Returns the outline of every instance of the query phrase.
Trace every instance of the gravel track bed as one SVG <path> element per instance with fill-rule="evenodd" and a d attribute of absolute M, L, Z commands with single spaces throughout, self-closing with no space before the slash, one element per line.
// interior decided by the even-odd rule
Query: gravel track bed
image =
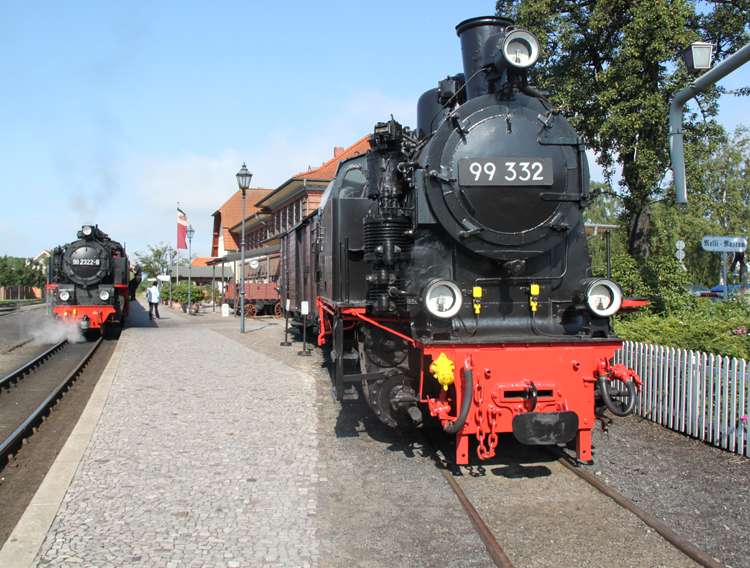
<path fill-rule="evenodd" d="M 453 495 L 412 434 L 387 429 L 371 414 L 362 397 L 345 400 L 342 406 L 332 400 L 324 352 L 315 347 L 312 358 L 296 356 L 301 347 L 301 337 L 290 333 L 291 347 L 277 347 L 283 336 L 283 320 L 267 320 L 261 325 L 274 333 L 255 333 L 253 348 L 273 351 L 291 365 L 315 374 L 318 380 L 319 433 L 321 452 L 319 531 L 324 566 L 471 566 L 491 562 Z M 689 439 L 636 417 L 616 420 L 607 433 L 594 433 L 594 465 L 586 468 L 665 523 L 689 541 L 732 568 L 750 567 L 748 559 L 750 461 Z M 672 548 L 652 530 L 636 520 L 624 532 L 611 529 L 623 511 L 593 489 L 576 487 L 584 481 L 563 481 L 572 475 L 544 453 L 518 444 L 509 436 L 503 442 L 507 454 L 490 463 L 473 462 L 460 482 L 485 476 L 491 479 L 482 490 L 477 482 L 467 484 L 479 501 L 478 510 L 489 521 L 501 515 L 488 509 L 492 491 L 514 504 L 505 513 L 506 535 L 496 535 L 502 547 L 504 538 L 520 543 L 514 554 L 519 566 L 602 566 L 607 557 L 598 552 L 586 555 L 587 538 L 599 541 L 604 552 L 608 538 L 611 544 L 610 566 L 688 566 L 695 565 Z M 544 518 L 545 500 L 558 491 L 570 491 L 569 482 L 591 509 L 575 541 L 556 548 L 552 542 L 530 541 L 528 530 L 534 528 L 534 517 Z M 530 510 L 520 497 L 507 493 L 530 481 L 541 490 L 533 498 L 535 506 Z M 582 506 L 567 498 L 557 512 L 562 527 L 572 515 L 582 515 Z M 558 553 L 563 547 L 571 552 L 563 556 Z M 659 554 L 672 560 L 659 563 Z"/>
<path fill-rule="evenodd" d="M 319 528 L 323 566 L 479 566 L 492 563 L 456 500 L 414 436 L 386 428 L 374 417 L 362 398 L 345 400 L 342 406 L 332 400 L 324 351 L 314 347 L 312 358 L 296 356 L 302 345 L 301 336 L 290 332 L 291 347 L 277 347 L 283 339 L 283 320 L 264 319 L 253 323 L 273 333 L 252 333 L 254 349 L 273 351 L 288 364 L 315 374 L 318 380 L 319 435 L 321 452 Z M 638 417 L 617 419 L 607 432 L 594 432 L 594 465 L 584 467 L 711 556 L 731 568 L 750 568 L 750 460 L 685 437 Z M 521 543 L 514 554 L 519 566 L 690 566 L 694 563 L 679 553 L 668 563 L 651 562 L 671 546 L 639 521 L 627 529 L 626 536 L 608 529 L 617 521 L 608 512 L 619 516 L 621 509 L 594 490 L 577 488 L 601 515 L 589 516 L 588 532 L 581 530 L 578 545 L 585 545 L 587 536 L 604 543 L 611 541 L 611 559 L 619 559 L 602 564 L 606 557 L 585 554 L 585 547 L 531 541 L 523 530 L 534 528 L 534 515 L 544 518 L 544 501 L 570 473 L 536 449 L 518 445 L 509 435 L 503 442 L 507 454 L 486 465 L 478 462 L 463 472 L 465 478 L 489 476 L 496 489 L 474 489 L 477 509 L 490 522 L 494 513 L 487 508 L 490 491 L 506 495 L 509 504 L 521 497 L 508 494 L 514 485 L 531 480 L 549 494 L 534 495 L 535 509 L 519 514 L 527 507 L 520 498 L 514 505 L 505 537 Z M 577 503 L 569 501 L 556 513 L 565 525 L 567 515 L 581 515 Z M 560 547 L 572 550 L 569 555 L 559 556 Z M 502 547 L 504 535 L 496 535 Z"/>
<path fill-rule="evenodd" d="M 237 323 L 237 330 L 218 325 L 215 331 L 315 377 L 319 451 L 317 508 L 320 567 L 494 566 L 453 493 L 413 433 L 388 429 L 374 417 L 361 396 L 347 398 L 342 405 L 332 400 L 325 353 L 316 347 L 311 358 L 296 355 L 302 346 L 301 336 L 290 332 L 291 347 L 279 347 L 284 338 L 284 320 L 265 317 L 247 321 L 245 336 L 238 334 L 239 320 L 201 316 L 189 319 L 193 325 Z M 594 464 L 585 468 L 729 568 L 750 568 L 750 461 L 668 430 L 638 417 L 616 419 L 607 433 L 594 432 Z M 487 522 L 499 527 L 505 522 L 505 534 L 495 534 L 503 547 L 514 538 L 516 545 L 505 550 L 518 566 L 690 566 L 686 558 L 659 563 L 649 559 L 648 552 L 664 545 L 654 532 L 643 526 L 629 527 L 625 533 L 608 530 L 618 522 L 619 509 L 609 511 L 611 501 L 577 485 L 573 493 L 568 477 L 573 475 L 536 449 L 519 446 L 510 437 L 502 442 L 505 453 L 492 462 L 464 467 L 460 481 Z M 551 541 L 566 537 L 554 534 L 531 537 L 537 519 L 556 514 L 561 526 L 581 514 L 582 505 L 591 509 L 585 529 L 563 547 Z M 601 563 L 603 556 L 585 555 L 589 540 L 612 541 L 612 562 Z M 549 497 L 562 492 L 569 493 L 563 507 L 552 513 Z M 165 308 L 159 328 L 180 317 Z M 576 552 L 561 555 L 562 548 Z"/>
<path fill-rule="evenodd" d="M 19 344 L 36 337 L 42 342 L 53 344 L 61 341 L 64 337 L 57 340 L 43 341 L 44 330 L 49 329 L 50 318 L 46 313 L 46 306 L 40 305 L 25 306 L 0 317 L 0 354 L 4 354 Z"/>
<path fill-rule="evenodd" d="M 607 432 L 595 431 L 593 438 L 593 465 L 584 467 L 640 507 L 664 522 L 680 535 L 717 560 L 732 568 L 750 568 L 750 460 L 677 433 L 636 415 L 625 418 L 616 418 Z"/>

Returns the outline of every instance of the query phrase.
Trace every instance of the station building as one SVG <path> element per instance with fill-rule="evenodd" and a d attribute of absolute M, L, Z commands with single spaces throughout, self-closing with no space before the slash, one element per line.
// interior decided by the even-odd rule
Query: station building
<path fill-rule="evenodd" d="M 261 188 L 246 190 L 245 217 L 244 221 L 245 237 L 245 280 L 251 283 L 271 283 L 279 281 L 279 236 L 316 211 L 325 190 L 335 175 L 340 161 L 365 152 L 369 149 L 369 134 L 347 148 L 339 147 L 334 148 L 334 157 L 316 168 L 294 175 L 274 190 L 265 190 Z M 242 191 L 238 190 L 232 197 L 213 214 L 214 224 L 212 247 L 213 260 L 207 262 L 208 267 L 216 267 L 216 273 L 220 272 L 220 266 L 231 265 L 234 273 L 239 277 L 241 270 L 240 266 L 242 233 Z"/>

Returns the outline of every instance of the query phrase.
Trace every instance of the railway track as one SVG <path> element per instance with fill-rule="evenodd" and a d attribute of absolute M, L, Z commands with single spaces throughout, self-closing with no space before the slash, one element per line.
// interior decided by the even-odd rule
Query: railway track
<path fill-rule="evenodd" d="M 0 452 L 0 464 L 4 464 L 7 459 L 14 454 L 57 401 L 75 380 L 102 342 L 101 338 L 93 343 L 72 344 L 65 340 L 58 343 L 0 380 Z"/>
<path fill-rule="evenodd" d="M 0 318 L 5 317 L 18 315 L 27 312 L 45 309 L 46 306 L 43 304 L 41 305 L 35 305 L 27 307 L 23 309 L 17 305 L 7 306 L 0 306 Z"/>
<path fill-rule="evenodd" d="M 470 498 L 464 490 L 462 484 L 475 485 L 467 490 L 476 495 L 482 493 L 475 491 L 478 479 L 489 478 L 487 469 L 494 469 L 492 462 L 486 466 L 476 466 L 464 469 L 447 461 L 438 446 L 417 430 L 416 435 L 432 458 L 436 466 L 440 470 L 458 499 L 496 566 L 500 568 L 517 568 L 501 545 L 504 539 L 497 525 L 490 520 L 485 521 Z M 726 568 L 724 564 L 717 561 L 682 537 L 654 516 L 639 507 L 584 469 L 577 467 L 572 458 L 555 446 L 539 448 L 541 452 L 546 453 L 553 462 L 572 472 L 591 487 L 606 496 L 623 509 L 633 514 L 676 549 L 698 565 L 710 568 Z M 466 479 L 471 479 L 473 483 L 465 483 Z M 538 473 L 540 469 L 529 469 Z M 562 533 L 557 537 L 565 538 Z M 536 476 L 531 472 L 530 477 Z"/>

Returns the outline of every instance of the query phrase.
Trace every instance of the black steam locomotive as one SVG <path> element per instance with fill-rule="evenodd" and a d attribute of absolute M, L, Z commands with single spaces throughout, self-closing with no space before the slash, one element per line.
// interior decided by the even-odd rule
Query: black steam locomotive
<path fill-rule="evenodd" d="M 344 161 L 324 195 L 317 214 L 306 219 L 282 238 L 282 296 L 299 313 L 303 300 L 315 309 L 320 342 L 332 341 L 334 395 L 341 401 L 346 383 L 359 382 L 371 409 L 386 425 L 399 426 L 422 421 L 425 410 L 441 421 L 445 430 L 457 436 L 457 464 L 468 463 L 470 437 L 475 435 L 481 460 L 494 456 L 498 433 L 510 432 L 527 445 L 565 443 L 576 439 L 578 459 L 591 459 L 591 433 L 598 409 L 606 407 L 622 415 L 632 412 L 639 380 L 632 371 L 609 362 L 622 343 L 613 333 L 609 318 L 624 306 L 621 286 L 607 278 L 593 276 L 581 211 L 590 204 L 588 167 L 583 141 L 554 105 L 528 84 L 527 72 L 539 57 L 539 42 L 532 33 L 499 16 L 466 20 L 457 27 L 463 51 L 464 73 L 448 77 L 420 98 L 416 132 L 393 121 L 376 125 L 367 154 Z"/>
<path fill-rule="evenodd" d="M 107 324 L 124 325 L 125 318 L 128 314 L 129 304 L 128 284 L 129 268 L 128 260 L 124 247 L 94 225 L 84 225 L 77 234 L 78 240 L 54 249 L 50 263 L 48 290 L 53 294 L 54 314 L 57 321 L 74 322 L 82 331 L 97 330 L 103 333 Z"/>

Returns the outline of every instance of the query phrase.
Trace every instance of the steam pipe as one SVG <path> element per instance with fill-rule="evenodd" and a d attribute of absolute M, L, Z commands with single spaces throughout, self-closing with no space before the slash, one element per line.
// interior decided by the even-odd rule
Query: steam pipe
<path fill-rule="evenodd" d="M 598 382 L 602 399 L 607 409 L 617 416 L 622 417 L 628 416 L 632 413 L 635 406 L 637 396 L 635 383 L 631 380 L 626 381 L 624 385 L 627 390 L 628 402 L 627 406 L 622 410 L 618 408 L 612 400 L 609 393 L 607 384 L 608 380 L 608 376 L 600 376 Z"/>
<path fill-rule="evenodd" d="M 750 44 L 747 44 L 682 90 L 678 92 L 671 104 L 669 115 L 669 130 L 670 152 L 678 205 L 687 203 L 684 152 L 682 132 L 682 124 L 683 108 L 685 104 L 699 93 L 705 90 L 733 71 L 740 67 L 750 59 Z"/>
<path fill-rule="evenodd" d="M 457 420 L 453 423 L 449 423 L 444 427 L 444 431 L 449 434 L 456 434 L 461 431 L 467 419 L 471 405 L 473 390 L 473 373 L 471 369 L 464 369 L 465 385 L 463 401 L 461 410 Z"/>

